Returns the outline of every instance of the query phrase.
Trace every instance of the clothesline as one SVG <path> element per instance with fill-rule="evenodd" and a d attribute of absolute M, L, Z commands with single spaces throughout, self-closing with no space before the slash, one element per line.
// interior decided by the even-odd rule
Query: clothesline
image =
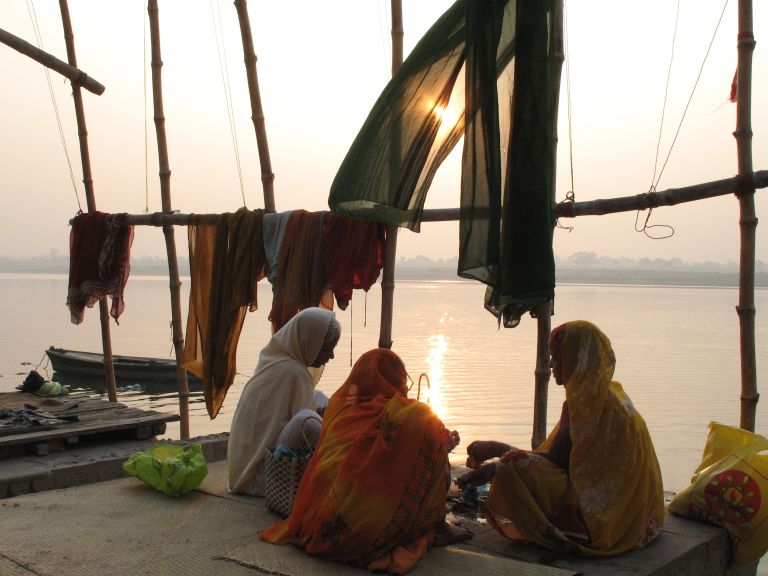
<path fill-rule="evenodd" d="M 589 215 L 599 215 L 667 206 L 739 192 L 741 180 L 739 176 L 690 186 L 628 196 L 588 201 L 556 204 L 553 208 L 554 217 L 573 217 Z M 188 225 L 190 217 L 194 216 L 201 223 L 215 224 L 222 214 L 191 214 L 175 213 L 169 214 L 158 212 L 149 214 L 126 214 L 126 224 L 138 226 Z M 460 208 L 455 208 L 424 209 L 421 222 L 455 221 L 459 220 Z M 753 182 L 755 190 L 768 188 L 768 170 L 753 171 Z"/>

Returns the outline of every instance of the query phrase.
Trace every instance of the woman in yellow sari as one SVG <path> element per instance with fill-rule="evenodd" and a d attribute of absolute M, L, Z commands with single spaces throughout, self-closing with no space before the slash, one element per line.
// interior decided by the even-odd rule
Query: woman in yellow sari
<path fill-rule="evenodd" d="M 325 411 L 321 438 L 302 480 L 289 518 L 273 525 L 261 534 L 261 539 L 275 544 L 294 543 L 313 556 L 402 575 L 415 565 L 430 545 L 465 539 L 471 535 L 445 523 L 447 489 L 450 481 L 447 453 L 459 443 L 458 433 L 447 430 L 428 405 L 407 398 L 406 371 L 402 360 L 389 349 L 374 349 L 362 355 L 353 368 L 347 380 L 331 398 Z"/>
<path fill-rule="evenodd" d="M 565 323 L 553 330 L 550 342 L 551 365 L 556 383 L 565 386 L 566 400 L 559 423 L 540 447 L 532 452 L 516 449 L 500 442 L 478 441 L 469 444 L 467 465 L 475 469 L 458 479 L 459 487 L 493 482 L 485 505 L 485 512 L 493 526 L 508 539 L 529 541 L 556 551 L 593 556 L 612 556 L 647 545 L 660 533 L 665 514 L 661 474 L 651 439 L 644 421 L 619 383 L 613 380 L 615 358 L 609 339 L 594 325 L 584 320 Z M 482 462 L 499 456 L 499 461 Z"/>

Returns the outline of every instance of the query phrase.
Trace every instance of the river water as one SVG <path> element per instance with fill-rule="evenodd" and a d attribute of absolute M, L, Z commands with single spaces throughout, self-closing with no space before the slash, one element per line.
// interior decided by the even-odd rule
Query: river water
<path fill-rule="evenodd" d="M 660 462 L 666 490 L 677 491 L 686 486 L 700 459 L 710 420 L 738 426 L 740 407 L 740 382 L 738 321 L 735 311 L 739 292 L 733 288 L 559 284 L 552 326 L 571 319 L 593 320 L 610 337 L 617 357 L 616 379 L 621 382 L 648 424 Z M 494 318 L 482 308 L 484 287 L 474 281 L 396 281 L 393 345 L 416 382 L 422 373 L 429 375 L 429 402 L 448 427 L 459 430 L 462 440 L 452 459 L 459 462 L 470 440 L 495 438 L 523 447 L 531 447 L 536 321 L 526 316 L 515 329 L 499 329 Z M 44 350 L 50 346 L 101 352 L 98 307 L 87 311 L 83 324 L 71 325 L 66 304 L 66 275 L 0 274 L 0 344 L 0 391 L 12 391 L 35 366 L 45 376 Z M 134 275 L 129 279 L 125 294 L 126 308 L 119 325 L 111 324 L 114 354 L 172 357 L 168 277 Z M 270 285 L 264 280 L 259 287 L 259 309 L 247 316 L 239 343 L 236 379 L 216 420 L 208 417 L 200 390 L 192 391 L 190 427 L 193 436 L 227 431 L 242 388 L 256 365 L 260 349 L 269 338 Z M 349 309 L 336 312 L 344 331 L 334 359 L 327 365 L 318 387 L 330 395 L 347 376 L 352 360 L 378 343 L 381 292 L 378 284 L 367 294 L 356 290 Z M 157 391 L 135 383 L 118 389 L 118 400 L 128 405 L 168 412 L 179 411 L 173 387 Z M 758 390 L 764 389 L 768 372 L 768 323 L 762 315 L 768 307 L 768 289 L 756 291 L 757 318 Z M 549 392 L 548 429 L 557 420 L 564 395 L 552 381 Z M 757 432 L 768 436 L 768 409 L 765 399 L 757 405 Z M 183 304 L 185 320 L 189 281 L 183 277 Z M 170 424 L 166 436 L 178 438 L 178 424 Z M 428 396 L 424 378 L 422 399 Z"/>

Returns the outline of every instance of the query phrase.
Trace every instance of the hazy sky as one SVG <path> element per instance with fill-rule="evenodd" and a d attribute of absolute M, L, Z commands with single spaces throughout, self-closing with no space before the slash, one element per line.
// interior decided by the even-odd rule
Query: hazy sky
<path fill-rule="evenodd" d="M 327 210 L 328 189 L 339 165 L 390 74 L 391 46 L 389 0 L 340 0 L 284 2 L 250 0 L 249 5 L 275 182 L 277 209 Z M 677 6 L 673 0 L 583 0 L 566 6 L 575 193 L 579 201 L 647 192 L 652 182 Z M 173 208 L 185 212 L 231 212 L 243 205 L 224 92 L 229 87 L 248 208 L 263 207 L 260 174 L 236 15 L 231 0 L 160 0 L 164 101 L 169 148 Z M 98 209 L 110 212 L 142 213 L 145 208 L 145 175 L 149 178 L 149 211 L 161 210 L 149 63 L 146 1 L 69 0 L 79 67 L 107 87 L 101 97 L 83 91 Z M 68 251 L 68 221 L 78 209 L 42 66 L 0 43 L 0 68 L 3 72 L 0 113 L 0 186 L 5 204 L 0 221 L 0 256 L 29 256 Z M 564 220 L 574 231 L 555 230 L 555 250 L 562 259 L 577 251 L 593 251 L 603 255 L 725 261 L 738 259 L 738 201 L 731 196 L 653 211 L 650 223 L 673 225 L 676 234 L 668 240 L 652 240 L 634 230 L 636 213 Z M 674 149 L 657 188 L 661 190 L 731 177 L 736 174 L 735 105 L 726 101 L 736 67 L 737 1 L 730 0 Z M 724 5 L 724 0 L 682 0 L 658 166 L 664 162 Z M 756 48 L 753 63 L 753 161 L 755 169 L 768 169 L 768 55 L 768 2 L 754 2 Z M 402 231 L 398 244 L 399 256 L 454 257 L 458 250 L 458 224 L 454 223 L 424 224 L 420 234 Z M 57 73 L 50 74 L 81 203 L 85 205 L 71 87 Z M 447 0 L 404 0 L 405 55 L 433 22 L 453 3 Z M 442 168 L 428 195 L 427 208 L 456 207 L 459 200 L 459 148 Z M 44 49 L 66 60 L 58 1 L 34 0 Z M 571 189 L 566 74 L 564 65 L 559 132 L 557 197 L 561 199 Z M 0 27 L 35 44 L 29 0 L 1 0 Z M 166 251 L 160 228 L 137 228 L 133 255 L 162 255 Z M 768 191 L 757 192 L 759 259 L 768 260 Z M 180 255 L 186 253 L 185 228 L 176 229 Z M 216 30 L 218 25 L 226 68 L 219 64 Z"/>

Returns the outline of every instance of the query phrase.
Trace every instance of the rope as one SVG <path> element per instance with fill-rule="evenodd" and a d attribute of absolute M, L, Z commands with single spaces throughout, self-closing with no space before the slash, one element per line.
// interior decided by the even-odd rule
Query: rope
<path fill-rule="evenodd" d="M 46 353 L 44 352 L 41 359 L 33 370 L 38 371 L 43 364 L 42 369 L 45 373 L 46 379 L 50 380 L 51 378 L 49 373 L 50 359 Z"/>
<path fill-rule="evenodd" d="M 211 16 L 216 44 L 223 89 L 224 91 L 231 137 L 237 168 L 243 206 L 247 208 L 244 187 L 237 135 L 232 102 L 226 50 L 223 50 L 223 29 L 221 25 L 221 18 L 220 5 L 217 1 L 217 13 L 214 13 L 213 2 L 215 0 L 210 0 Z M 217 16 L 218 14 L 218 28 L 217 25 Z"/>
<path fill-rule="evenodd" d="M 714 30 L 706 52 L 698 73 L 677 128 L 668 152 L 657 178 L 656 173 L 656 164 L 654 168 L 654 176 L 648 193 L 655 193 L 675 145 L 694 95 L 701 77 L 702 73 L 726 10 L 729 0 L 725 0 L 721 13 Z M 638 229 L 637 223 L 639 218 L 640 211 L 636 212 L 635 231 L 642 232 L 651 239 L 665 239 L 673 236 L 675 231 L 673 227 L 669 225 L 648 225 L 649 220 L 653 209 L 649 209 L 642 227 Z M 677 15 L 673 37 L 672 52 L 670 58 L 670 63 L 667 81 L 667 91 L 671 74 L 672 62 L 674 54 L 674 47 L 678 21 L 679 17 L 679 0 L 678 0 Z M 659 236 L 655 236 L 649 233 L 649 230 L 655 228 L 663 228 L 670 232 Z M 666 107 L 666 102 L 667 92 L 665 91 L 664 107 Z M 656 162 L 658 162 L 658 150 L 659 144 L 657 144 L 657 157 Z M 664 110 L 662 112 L 662 125 L 663 127 Z M 662 127 L 660 127 L 659 143 L 661 138 L 661 133 Z"/>
<path fill-rule="evenodd" d="M 79 196 L 69 153 L 58 108 L 53 90 L 49 71 L 47 67 L 43 67 L 55 115 L 59 133 L 65 156 L 73 189 L 75 193 L 79 213 L 83 212 L 81 202 Z M 40 32 L 33 0 L 27 0 L 27 7 L 39 48 L 43 51 L 43 44 Z"/>
<path fill-rule="evenodd" d="M 379 11 L 379 22 L 380 38 L 382 46 L 382 54 L 385 73 L 385 77 L 391 76 L 391 62 L 386 55 L 391 55 L 392 52 L 390 44 L 387 40 L 388 36 L 385 30 L 385 23 L 387 24 L 386 28 L 391 29 L 388 18 L 389 12 L 386 7 L 388 0 L 383 0 L 383 9 Z M 384 15 L 382 18 L 382 12 Z"/>
<path fill-rule="evenodd" d="M 659 154 L 667 105 L 668 93 L 671 80 L 671 74 L 673 66 L 677 32 L 679 23 L 680 0 L 678 0 L 676 10 L 676 16 L 672 39 L 671 50 L 662 108 L 662 112 L 661 117 L 654 164 L 654 171 L 648 193 L 655 193 L 657 188 L 657 173 Z M 634 227 L 636 232 L 642 232 L 648 237 L 652 239 L 661 239 L 671 237 L 674 233 L 674 228 L 668 225 L 647 225 L 654 208 L 649 208 L 641 228 L 637 228 L 641 211 L 637 210 Z M 670 233 L 660 236 L 655 236 L 648 231 L 658 227 L 668 229 Z"/>
<path fill-rule="evenodd" d="M 655 189 L 658 185 L 662 174 L 668 162 L 682 126 L 684 120 L 697 87 L 710 52 L 721 23 L 727 7 L 729 0 L 725 0 L 724 5 L 719 18 L 700 68 L 697 77 L 686 105 L 672 143 L 664 163 L 658 177 L 654 185 Z"/>
<path fill-rule="evenodd" d="M 667 77 L 663 102 L 661 119 L 656 149 L 656 153 L 653 176 L 651 182 L 650 190 L 655 190 L 656 186 L 656 179 L 658 160 L 666 109 L 668 94 L 673 64 L 677 32 L 679 20 L 680 0 L 678 0 L 677 4 L 675 25 L 672 39 L 672 43 Z"/>
<path fill-rule="evenodd" d="M 145 171 L 145 213 L 149 214 L 149 198 L 148 155 L 148 137 L 147 114 L 147 35 L 146 31 L 147 27 L 147 14 L 143 14 L 143 87 L 144 109 L 144 149 Z M 144 8 L 142 4 L 142 13 L 144 12 Z"/>

